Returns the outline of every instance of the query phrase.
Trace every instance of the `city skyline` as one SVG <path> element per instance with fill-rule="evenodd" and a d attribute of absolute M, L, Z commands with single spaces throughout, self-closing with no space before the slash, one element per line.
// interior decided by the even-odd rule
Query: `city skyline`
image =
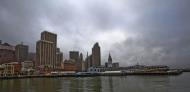
<path fill-rule="evenodd" d="M 25 45 L 29 45 L 30 52 L 35 52 L 36 46 L 35 48 L 36 41 L 40 40 L 40 33 L 45 30 L 58 34 L 57 44 L 63 53 L 65 59 L 69 57 L 69 51 L 80 51 L 85 57 L 87 51 L 91 51 L 92 44 L 99 42 L 101 48 L 102 60 L 101 59 L 103 65 L 107 61 L 107 57 L 111 51 L 113 61 L 118 62 L 125 66 L 129 65 L 133 65 L 137 63 L 148 65 L 154 65 L 163 64 L 175 67 L 190 67 L 190 36 L 189 38 L 190 30 L 189 26 L 190 22 L 190 14 L 189 10 L 190 6 L 190 0 L 174 0 L 170 1 L 160 0 L 159 1 L 143 0 L 142 2 L 127 0 L 116 1 L 112 0 L 98 1 L 88 1 L 84 0 L 76 1 L 71 0 L 67 1 L 62 0 L 54 1 L 38 1 L 38 0 L 22 2 L 16 0 L 12 1 L 6 0 L 7 1 L 2 0 L 0 3 L 0 40 L 10 43 L 11 45 L 15 45 L 23 41 Z"/>

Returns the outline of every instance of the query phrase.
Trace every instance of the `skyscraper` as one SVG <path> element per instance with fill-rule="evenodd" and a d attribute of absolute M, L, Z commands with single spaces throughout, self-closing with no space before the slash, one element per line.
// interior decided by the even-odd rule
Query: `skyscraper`
<path fill-rule="evenodd" d="M 100 47 L 98 43 L 99 42 L 95 43 L 92 49 L 92 66 L 101 66 L 101 54 Z"/>
<path fill-rule="evenodd" d="M 48 42 L 53 42 L 56 47 L 57 45 L 57 35 L 53 33 L 45 31 L 41 33 L 41 40 L 50 41 Z"/>
<path fill-rule="evenodd" d="M 57 48 L 56 53 L 56 66 L 60 68 L 61 68 L 61 64 L 63 61 L 63 54 L 60 50 L 60 48 Z"/>
<path fill-rule="evenodd" d="M 48 67 L 46 68 L 51 69 L 56 69 L 56 56 L 57 36 L 56 34 L 49 32 L 45 31 L 41 33 L 41 40 L 37 41 L 36 48 L 36 60 L 37 66 L 41 67 L 42 68 Z"/>
<path fill-rule="evenodd" d="M 27 60 L 28 54 L 28 48 L 30 48 L 26 45 L 23 45 L 22 43 L 15 46 L 15 52 L 17 61 L 21 63 L 22 62 L 26 60 Z"/>
<path fill-rule="evenodd" d="M 78 61 L 77 62 L 78 71 L 82 71 L 82 67 L 83 59 L 83 55 L 84 54 L 80 53 L 80 56 Z"/>
<path fill-rule="evenodd" d="M 71 60 L 72 59 L 76 61 L 74 62 L 78 61 L 79 57 L 79 52 L 77 51 L 71 51 L 69 52 L 70 56 L 69 54 Z"/>

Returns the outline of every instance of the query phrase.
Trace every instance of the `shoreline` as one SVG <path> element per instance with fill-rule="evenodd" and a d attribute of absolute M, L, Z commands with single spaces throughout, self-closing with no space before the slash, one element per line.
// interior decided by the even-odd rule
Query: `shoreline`
<path fill-rule="evenodd" d="M 13 79 L 19 79 L 34 78 L 52 78 L 67 77 L 89 77 L 104 76 L 132 76 L 130 75 L 139 76 L 143 75 L 146 76 L 174 76 L 182 74 L 184 72 L 138 72 L 136 73 L 107 73 L 101 74 L 101 73 L 85 74 L 68 74 L 64 75 L 66 74 L 60 75 L 28 75 L 18 76 L 14 76 L 0 77 L 0 80 Z"/>

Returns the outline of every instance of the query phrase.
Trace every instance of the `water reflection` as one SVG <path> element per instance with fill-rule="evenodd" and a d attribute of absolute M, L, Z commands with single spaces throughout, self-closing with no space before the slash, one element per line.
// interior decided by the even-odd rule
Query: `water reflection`
<path fill-rule="evenodd" d="M 170 81 L 169 77 L 165 76 L 159 77 L 161 76 L 151 76 L 153 77 L 147 76 L 129 76 L 125 77 L 102 77 L 102 80 L 104 80 L 104 84 L 102 85 L 104 89 L 103 88 L 103 92 L 127 92 L 125 91 L 132 92 L 153 92 L 151 91 L 158 92 L 168 92 L 168 86 L 170 85 Z"/>
<path fill-rule="evenodd" d="M 67 92 L 100 92 L 101 88 L 101 81 L 100 77 L 95 77 L 97 78 L 93 77 L 88 77 L 86 78 L 66 78 L 62 79 L 64 80 L 61 85 L 62 85 L 62 89 L 59 90 L 59 92 L 64 92 L 62 91 Z"/>
<path fill-rule="evenodd" d="M 68 78 L 45 78 L 25 79 L 5 80 L 0 80 L 0 92 L 154 92 L 174 92 L 189 91 L 190 89 L 189 80 L 189 76 L 190 74 L 185 74 L 187 75 L 182 74 L 184 75 L 176 76 L 133 76 L 113 77 L 94 77 L 76 78 L 72 77 Z"/>

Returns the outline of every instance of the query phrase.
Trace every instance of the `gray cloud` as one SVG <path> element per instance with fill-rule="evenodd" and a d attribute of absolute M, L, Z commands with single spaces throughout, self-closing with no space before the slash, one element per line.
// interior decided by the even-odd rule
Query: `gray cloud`
<path fill-rule="evenodd" d="M 190 10 L 189 12 L 190 4 L 190 0 L 140 0 L 142 1 L 134 0 L 87 0 L 31 0 L 0 0 L 0 39 L 7 42 L 14 44 L 14 45 L 22 41 L 30 46 L 30 51 L 35 51 L 35 47 L 36 41 L 40 39 L 40 31 L 47 30 L 58 34 L 58 45 L 64 53 L 65 56 L 68 56 L 68 50 L 79 50 L 84 54 L 88 51 L 90 51 L 93 44 L 97 41 L 99 41 L 102 48 L 102 57 L 103 64 L 107 59 L 109 50 L 112 54 L 114 61 L 119 62 L 123 65 L 133 65 L 137 63 L 153 65 L 156 64 L 165 64 L 170 65 L 176 67 L 190 67 L 190 36 L 189 38 L 190 30 Z"/>

